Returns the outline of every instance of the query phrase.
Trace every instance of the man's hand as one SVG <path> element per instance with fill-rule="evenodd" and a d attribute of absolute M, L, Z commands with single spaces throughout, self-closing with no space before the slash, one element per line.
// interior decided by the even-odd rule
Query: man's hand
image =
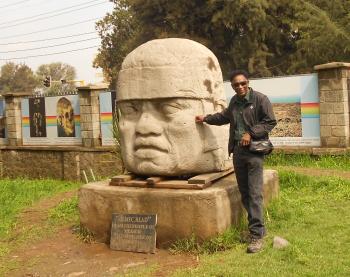
<path fill-rule="evenodd" d="M 251 135 L 249 133 L 245 133 L 242 135 L 241 144 L 243 146 L 248 146 L 250 143 L 251 139 Z"/>
<path fill-rule="evenodd" d="M 204 116 L 202 115 L 199 115 L 195 116 L 195 122 L 198 123 L 203 123 L 204 121 Z"/>

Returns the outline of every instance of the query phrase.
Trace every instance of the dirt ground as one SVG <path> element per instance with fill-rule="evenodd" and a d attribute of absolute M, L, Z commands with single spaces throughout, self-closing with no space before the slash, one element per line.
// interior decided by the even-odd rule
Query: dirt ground
<path fill-rule="evenodd" d="M 26 265 L 17 270 L 12 271 L 9 276 L 67 276 L 71 277 L 76 276 L 114 276 L 118 273 L 121 274 L 131 269 L 139 269 L 145 266 L 153 265 L 157 268 L 153 276 L 166 276 L 178 268 L 189 267 L 196 266 L 197 262 L 196 258 L 192 256 L 182 255 L 172 255 L 168 250 L 157 250 L 156 254 L 148 254 L 114 251 L 110 250 L 106 244 L 98 243 L 87 244 L 82 242 L 67 228 L 63 228 L 56 233 L 53 237 L 41 241 L 24 249 L 12 253 L 11 258 L 17 260 L 22 264 Z"/>
<path fill-rule="evenodd" d="M 111 251 L 108 245 L 101 243 L 85 243 L 75 235 L 70 224 L 59 229 L 49 236 L 34 242 L 29 242 L 13 251 L 9 255 L 6 259 L 8 263 L 18 264 L 17 268 L 8 272 L 6 276 L 24 276 L 28 277 L 59 276 L 66 276 L 70 277 L 77 276 L 113 276 L 134 270 L 142 270 L 142 268 L 152 266 L 155 268 L 153 276 L 167 276 L 178 268 L 195 267 L 198 261 L 196 256 L 184 255 L 174 255 L 167 250 L 161 249 L 157 249 L 156 254 L 133 253 L 129 252 Z M 18 226 L 24 227 L 28 227 L 42 224 L 47 219 L 47 211 L 51 208 L 55 207 L 61 200 L 74 196 L 77 192 L 73 192 L 63 193 L 51 198 L 41 201 L 21 214 Z M 12 236 L 16 239 L 16 233 Z"/>
<path fill-rule="evenodd" d="M 168 250 L 158 249 L 156 254 L 149 254 L 114 251 L 110 250 L 107 244 L 95 243 L 90 244 L 82 242 L 71 230 L 71 226 L 67 225 L 58 230 L 52 235 L 34 242 L 26 244 L 12 252 L 6 258 L 8 262 L 17 262 L 20 266 L 9 272 L 7 276 L 25 276 L 29 277 L 56 276 L 66 276 L 70 277 L 77 276 L 113 276 L 134 270 L 140 270 L 144 267 L 149 266 L 154 266 L 155 270 L 152 276 L 168 276 L 177 269 L 196 267 L 199 262 L 198 257 L 189 255 L 173 255 Z M 23 212 L 20 218 L 20 222 L 21 226 L 40 225 L 47 217 L 47 210 L 55 206 L 63 199 L 72 196 L 78 192 L 70 192 L 58 195 L 53 198 L 45 199 L 29 209 Z M 339 176 L 350 179 L 350 172 L 304 168 L 288 167 L 288 169 L 304 174 L 315 176 Z"/>

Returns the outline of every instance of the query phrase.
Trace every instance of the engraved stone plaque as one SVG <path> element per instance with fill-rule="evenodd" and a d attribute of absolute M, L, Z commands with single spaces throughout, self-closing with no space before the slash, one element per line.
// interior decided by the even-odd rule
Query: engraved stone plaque
<path fill-rule="evenodd" d="M 111 237 L 110 244 L 110 248 L 113 250 L 129 251 L 134 252 L 155 253 L 156 245 L 156 232 L 155 228 L 157 221 L 157 215 L 135 214 L 118 214 L 114 213 L 112 216 Z"/>

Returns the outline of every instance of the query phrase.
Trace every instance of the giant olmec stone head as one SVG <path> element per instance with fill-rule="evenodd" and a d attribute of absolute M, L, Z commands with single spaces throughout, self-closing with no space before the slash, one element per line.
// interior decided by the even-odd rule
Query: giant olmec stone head
<path fill-rule="evenodd" d="M 195 123 L 195 116 L 222 111 L 226 104 L 223 88 L 222 74 L 217 58 L 208 48 L 196 42 L 186 39 L 170 38 L 153 40 L 141 45 L 126 56 L 118 76 L 117 89 L 117 105 L 120 112 L 119 126 L 121 135 L 122 155 L 127 170 L 137 174 L 146 175 L 173 176 L 211 172 L 225 170 L 228 166 L 227 148 L 228 130 L 224 127 L 219 127 Z"/>

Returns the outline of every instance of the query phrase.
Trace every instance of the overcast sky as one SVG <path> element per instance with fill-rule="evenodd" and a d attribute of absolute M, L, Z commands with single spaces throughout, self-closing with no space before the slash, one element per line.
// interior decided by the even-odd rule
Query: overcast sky
<path fill-rule="evenodd" d="M 60 62 L 67 63 L 75 67 L 77 71 L 78 79 L 83 79 L 88 82 L 98 81 L 100 78 L 96 77 L 96 73 L 102 70 L 97 70 L 92 67 L 92 62 L 100 44 L 100 40 L 95 29 L 95 22 L 113 9 L 113 4 L 107 0 L 0 0 L 0 66 L 10 61 L 17 63 L 25 63 L 35 71 L 42 64 L 54 62 Z M 70 51 L 77 50 L 73 52 L 51 55 L 47 54 Z M 79 50 L 83 48 L 89 49 Z"/>

